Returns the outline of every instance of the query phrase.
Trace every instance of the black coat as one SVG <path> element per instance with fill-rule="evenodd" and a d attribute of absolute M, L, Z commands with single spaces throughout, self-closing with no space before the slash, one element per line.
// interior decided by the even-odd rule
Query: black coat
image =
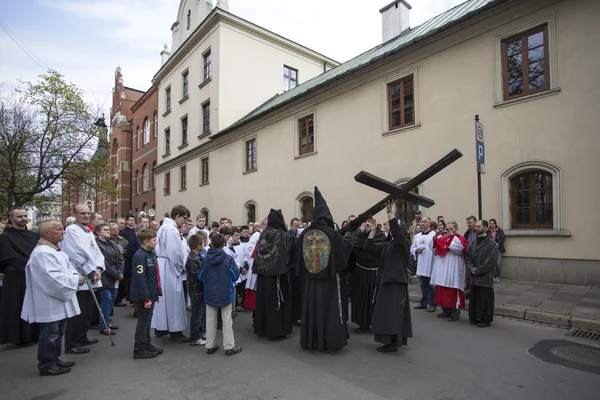
<path fill-rule="evenodd" d="M 296 238 L 290 237 L 286 231 L 284 220 L 281 210 L 277 210 L 271 209 L 268 218 L 268 224 L 265 230 L 261 234 L 257 242 L 255 258 L 252 267 L 252 273 L 259 275 L 276 276 L 286 274 L 290 271 L 293 265 L 293 254 L 295 248 Z"/>
<path fill-rule="evenodd" d="M 158 269 L 156 258 L 154 251 L 149 251 L 140 247 L 133 256 L 132 261 L 132 271 L 131 288 L 129 296 L 129 300 L 133 302 L 143 302 L 147 300 L 154 302 L 158 302 L 158 297 L 162 295 L 157 269 Z"/>
<path fill-rule="evenodd" d="M 479 244 L 475 241 L 468 246 L 465 262 L 467 274 L 472 285 L 483 287 L 493 287 L 493 276 L 496 269 L 498 258 L 498 249 L 491 235 L 486 235 Z M 475 274 L 470 273 L 470 268 L 476 268 Z"/>
<path fill-rule="evenodd" d="M 505 242 L 505 235 L 502 229 L 498 228 L 496 232 L 496 238 L 494 239 L 498 247 L 499 252 L 504 254 L 506 251 L 504 244 Z"/>
<path fill-rule="evenodd" d="M 109 239 L 105 242 L 96 237 L 96 241 L 100 250 L 104 257 L 105 261 L 105 269 L 102 273 L 101 279 L 102 285 L 102 289 L 114 289 L 116 281 L 118 281 L 123 273 L 124 267 L 124 257 L 120 252 L 115 242 L 111 239 Z"/>
<path fill-rule="evenodd" d="M 378 274 L 379 276 L 379 285 L 387 283 L 408 283 L 407 269 L 411 243 L 409 235 L 405 227 L 399 224 L 397 219 L 394 218 L 389 221 L 391 235 L 393 239 L 378 243 L 372 239 L 367 240 L 366 250 L 381 257 L 382 261 Z"/>

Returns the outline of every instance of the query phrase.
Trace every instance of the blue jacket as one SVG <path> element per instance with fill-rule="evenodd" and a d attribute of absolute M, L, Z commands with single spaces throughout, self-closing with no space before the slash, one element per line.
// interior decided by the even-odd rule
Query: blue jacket
<path fill-rule="evenodd" d="M 217 249 L 210 248 L 203 260 L 203 268 L 198 275 L 198 279 L 203 282 L 205 293 L 205 301 L 206 305 L 216 307 L 225 307 L 233 302 L 234 294 L 234 285 L 238 278 L 239 272 L 235 260 L 224 251 L 223 248 Z"/>
<path fill-rule="evenodd" d="M 153 251 L 147 251 L 143 248 L 139 248 L 132 257 L 132 267 L 131 288 L 129 296 L 129 300 L 133 302 L 143 302 L 150 300 L 154 303 L 158 301 L 158 297 L 162 294 L 157 270 L 158 268 L 156 257 Z"/>

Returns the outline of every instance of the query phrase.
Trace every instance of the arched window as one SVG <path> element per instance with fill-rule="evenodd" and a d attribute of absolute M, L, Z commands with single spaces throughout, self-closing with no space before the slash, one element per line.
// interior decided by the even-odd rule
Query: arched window
<path fill-rule="evenodd" d="M 187 30 L 189 30 L 191 26 L 191 10 L 188 10 L 187 17 Z"/>
<path fill-rule="evenodd" d="M 154 171 L 157 165 L 156 159 L 152 164 L 151 177 L 152 189 L 155 189 L 156 187 L 156 177 Z"/>
<path fill-rule="evenodd" d="M 157 138 L 158 136 L 158 115 L 156 110 L 154 113 L 153 119 L 154 121 L 154 138 Z"/>
<path fill-rule="evenodd" d="M 313 198 L 309 196 L 304 196 L 299 200 L 300 206 L 300 218 L 302 222 L 311 222 L 313 218 L 313 214 L 314 204 Z"/>
<path fill-rule="evenodd" d="M 537 170 L 532 170 L 520 174 L 511 178 L 511 186 L 510 193 L 511 203 L 510 207 L 511 213 L 511 228 L 553 228 L 553 195 L 552 174 L 545 171 Z"/>
<path fill-rule="evenodd" d="M 139 150 L 140 146 L 140 128 L 138 125 L 136 128 L 136 150 Z"/>
<path fill-rule="evenodd" d="M 134 185 L 134 193 L 137 194 L 138 192 L 139 173 L 139 170 L 136 170 L 135 174 Z"/>
<path fill-rule="evenodd" d="M 143 166 L 142 173 L 142 191 L 145 192 L 149 190 L 149 169 L 148 164 L 144 164 Z"/>
<path fill-rule="evenodd" d="M 118 152 L 118 141 L 115 139 L 113 142 L 113 151 L 112 151 L 114 158 L 114 165 L 117 169 L 119 167 Z"/>
<path fill-rule="evenodd" d="M 115 180 L 115 189 L 117 192 L 116 196 L 114 196 L 114 203 L 117 204 L 118 204 L 118 180 Z M 108 208 L 108 205 L 107 206 Z"/>
<path fill-rule="evenodd" d="M 147 219 L 148 216 L 148 208 L 147 203 L 143 203 L 141 213 L 142 211 Z"/>
<path fill-rule="evenodd" d="M 149 143 L 150 139 L 150 121 L 148 117 L 147 116 L 144 120 L 143 129 L 144 134 L 143 139 L 143 145 L 145 145 Z"/>
<path fill-rule="evenodd" d="M 248 201 L 244 206 L 245 216 L 244 214 L 244 219 L 247 223 L 256 221 L 257 213 L 257 207 L 255 202 L 253 201 Z"/>

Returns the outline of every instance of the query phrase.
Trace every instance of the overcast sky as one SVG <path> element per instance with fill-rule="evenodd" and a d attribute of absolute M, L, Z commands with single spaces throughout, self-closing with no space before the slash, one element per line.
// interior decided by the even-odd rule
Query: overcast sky
<path fill-rule="evenodd" d="M 180 0 L 0 0 L 0 82 L 14 82 L 18 79 L 35 81 L 45 68 L 55 69 L 86 92 L 87 100 L 101 106 L 108 113 L 111 100 L 109 96 L 114 84 L 114 70 L 121 65 L 125 85 L 145 91 L 151 86 L 151 79 L 160 66 L 160 52 L 165 44 L 171 45 L 171 25 L 176 19 Z M 378 10 L 392 0 L 254 0 L 229 0 L 229 12 L 341 62 L 346 61 L 381 43 L 381 17 Z M 414 27 L 442 12 L 465 1 L 463 0 L 407 0 L 412 6 L 410 13 L 410 26 Z M 35 63 L 22 49 L 28 50 Z"/>

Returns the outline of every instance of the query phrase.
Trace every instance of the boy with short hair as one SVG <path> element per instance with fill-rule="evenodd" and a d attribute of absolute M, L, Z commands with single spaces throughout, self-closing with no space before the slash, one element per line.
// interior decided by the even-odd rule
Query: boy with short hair
<path fill-rule="evenodd" d="M 201 346 L 206 344 L 206 305 L 204 299 L 204 288 L 203 283 L 197 278 L 202 268 L 202 263 L 206 253 L 204 249 L 207 243 L 207 236 L 205 231 L 200 230 L 194 235 L 190 236 L 188 243 L 190 251 L 185 267 L 187 275 L 188 292 L 191 300 L 190 332 L 189 341 L 190 346 Z"/>
<path fill-rule="evenodd" d="M 134 359 L 147 359 L 156 357 L 164 350 L 151 344 L 150 327 L 154 308 L 154 304 L 158 301 L 158 297 L 162 295 L 159 270 L 154 250 L 157 244 L 155 231 L 151 229 L 142 229 L 137 232 L 137 238 L 142 246 L 135 253 L 132 259 L 132 275 L 130 295 L 130 299 L 133 303 L 138 316 L 135 334 L 134 354 L 133 355 Z"/>
<path fill-rule="evenodd" d="M 218 311 L 221 308 L 223 320 L 223 345 L 229 357 L 242 351 L 241 347 L 235 345 L 231 314 L 234 297 L 234 285 L 238 278 L 239 271 L 233 258 L 226 254 L 223 248 L 226 244 L 223 235 L 215 234 L 212 239 L 210 247 L 203 261 L 203 267 L 198 277 L 203 282 L 205 290 L 206 314 L 206 340 L 207 354 L 213 354 L 220 348 L 216 343 Z"/>

